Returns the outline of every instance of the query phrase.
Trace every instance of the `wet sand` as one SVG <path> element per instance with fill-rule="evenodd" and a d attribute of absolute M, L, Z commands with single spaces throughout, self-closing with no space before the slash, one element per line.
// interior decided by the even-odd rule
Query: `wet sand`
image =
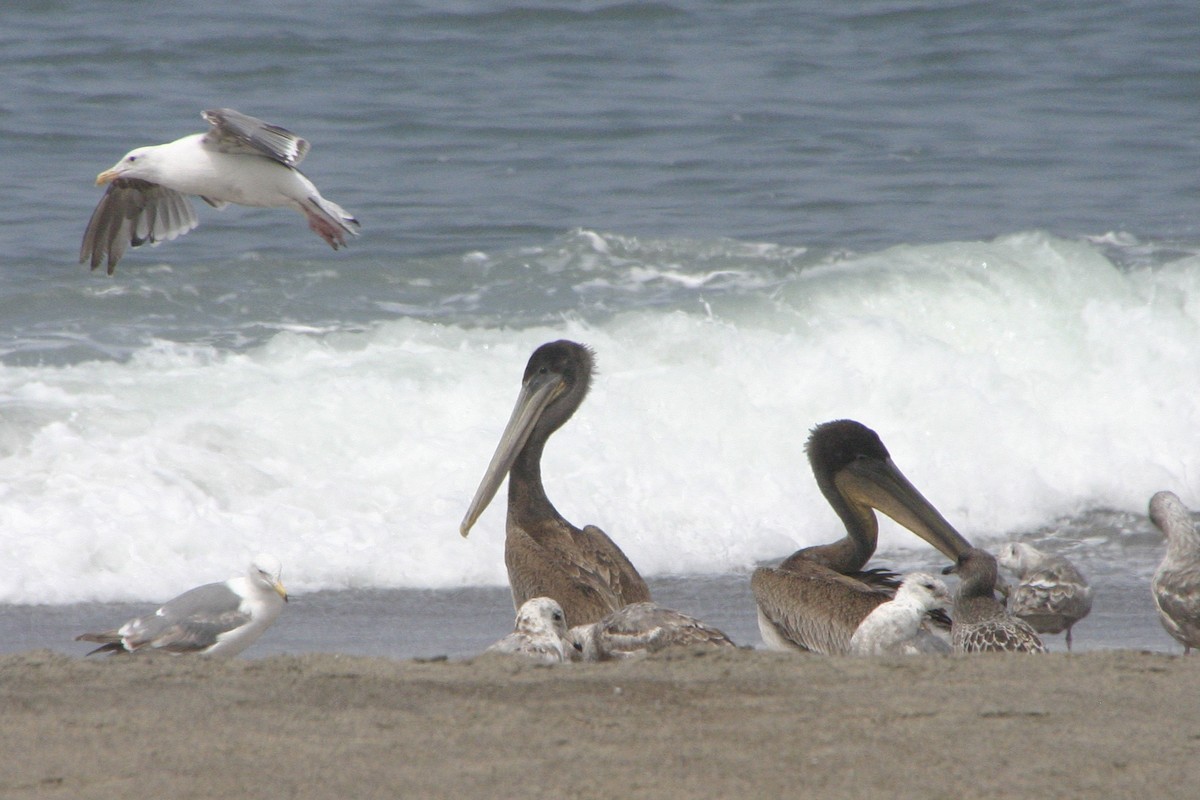
<path fill-rule="evenodd" d="M 633 663 L 532 666 L 497 657 L 427 662 L 316 654 L 227 661 L 155 657 L 89 660 L 42 651 L 0 657 L 0 796 L 7 798 L 107 798 L 132 795 L 161 798 L 502 797 L 864 797 L 1177 796 L 1200 779 L 1200 658 L 1125 651 L 1068 654 L 856 660 L 743 651 L 681 652 Z"/>

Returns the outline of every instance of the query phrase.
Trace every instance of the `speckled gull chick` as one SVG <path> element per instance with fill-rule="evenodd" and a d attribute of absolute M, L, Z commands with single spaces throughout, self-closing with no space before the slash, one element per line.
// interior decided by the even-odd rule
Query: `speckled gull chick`
<path fill-rule="evenodd" d="M 1193 648 L 1200 648 L 1200 538 L 1190 511 L 1173 492 L 1161 491 L 1153 496 L 1148 507 L 1151 519 L 1167 538 L 1167 550 L 1151 581 L 1152 594 L 1162 625 L 1172 637 L 1183 645 L 1185 656 Z"/>
<path fill-rule="evenodd" d="M 961 581 L 955 597 L 952 615 L 951 640 L 954 653 L 1005 652 L 1045 653 L 1044 645 L 1032 627 L 1020 618 L 1011 616 L 995 596 L 994 591 L 998 576 L 998 567 L 994 557 L 982 549 L 969 548 L 958 557 L 957 563 L 944 569 L 943 574 L 957 574 Z"/>
<path fill-rule="evenodd" d="M 552 664 L 576 660 L 578 651 L 573 642 L 569 639 L 563 610 L 558 602 L 548 597 L 537 597 L 524 602 L 517 611 L 514 631 L 487 648 L 486 652 L 517 656 L 533 662 Z"/>
<path fill-rule="evenodd" d="M 570 636 L 580 649 L 583 661 L 603 661 L 641 657 L 670 647 L 732 647 L 736 646 L 723 632 L 692 617 L 652 602 L 640 602 L 627 605 L 608 614 L 598 622 L 574 627 L 570 631 Z"/>
<path fill-rule="evenodd" d="M 1065 641 L 1069 652 L 1072 644 L 1072 627 L 1090 612 L 1092 603 L 1092 589 L 1083 575 L 1067 558 L 1045 553 L 1026 543 L 1015 542 L 1004 545 L 997 558 L 999 565 L 1014 572 L 1018 579 L 1018 585 L 1009 591 L 1008 612 L 1028 622 L 1040 634 L 1056 634 L 1066 632 Z"/>
<path fill-rule="evenodd" d="M 942 581 L 926 573 L 914 572 L 905 576 L 893 599 L 878 606 L 860 623 L 850 640 L 849 654 L 859 656 L 899 654 L 908 655 L 931 652 L 928 643 L 932 638 L 921 633 L 927 613 L 936 609 L 947 609 L 952 603 L 952 597 Z M 943 652 L 951 652 L 948 644 Z"/>
<path fill-rule="evenodd" d="M 81 634 L 76 640 L 102 644 L 87 655 L 102 652 L 118 654 L 148 651 L 230 657 L 240 653 L 257 640 L 278 616 L 287 600 L 287 594 L 280 580 L 281 567 L 277 559 L 268 555 L 258 555 L 245 575 L 195 588 L 169 601 L 150 615 L 132 619 L 116 630 Z"/>
<path fill-rule="evenodd" d="M 218 210 L 231 203 L 256 207 L 292 207 L 305 215 L 310 228 L 335 249 L 346 244 L 345 234 L 358 235 L 359 222 L 338 205 L 323 198 L 314 185 L 297 167 L 309 150 L 310 143 L 283 128 L 227 108 L 204 111 L 201 116 L 212 125 L 208 132 L 193 134 L 165 144 L 136 148 L 125 155 L 117 164 L 97 175 L 96 185 L 108 185 L 84 232 L 79 260 L 95 269 L 107 259 L 107 272 L 111 275 L 127 248 L 171 240 L 197 227 L 198 220 L 187 196 L 196 195 Z"/>

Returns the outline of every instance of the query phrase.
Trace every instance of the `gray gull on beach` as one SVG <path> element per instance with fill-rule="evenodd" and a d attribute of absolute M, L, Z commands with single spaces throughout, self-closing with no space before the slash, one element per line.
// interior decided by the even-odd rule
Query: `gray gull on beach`
<path fill-rule="evenodd" d="M 148 650 L 178 654 L 191 653 L 212 656 L 235 656 L 252 644 L 277 618 L 287 600 L 287 594 L 280 580 L 281 567 L 276 559 L 267 555 L 258 555 L 246 575 L 197 587 L 167 602 L 152 614 L 130 620 L 118 629 L 79 635 L 76 640 L 102 644 L 87 655 L 102 652 L 118 654 Z"/>

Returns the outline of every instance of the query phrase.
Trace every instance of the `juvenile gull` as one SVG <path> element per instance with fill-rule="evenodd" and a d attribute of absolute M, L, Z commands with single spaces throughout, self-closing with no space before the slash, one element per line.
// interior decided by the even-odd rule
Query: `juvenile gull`
<path fill-rule="evenodd" d="M 922 627 L 927 614 L 936 609 L 945 609 L 951 605 L 952 597 L 942 581 L 926 573 L 914 572 L 905 576 L 893 599 L 878 606 L 860 623 L 850 640 L 849 651 L 851 655 L 863 656 L 893 654 L 916 654 L 930 652 L 928 642 L 932 640 Z M 947 645 L 942 652 L 951 652 Z"/>
<path fill-rule="evenodd" d="M 1167 538 L 1167 550 L 1151 581 L 1152 594 L 1162 624 L 1169 634 L 1184 646 L 1185 656 L 1193 648 L 1200 647 L 1200 538 L 1189 510 L 1173 492 L 1161 491 L 1153 496 L 1148 507 L 1151 519 Z"/>
<path fill-rule="evenodd" d="M 116 630 L 82 634 L 75 639 L 103 645 L 88 653 L 122 654 L 145 650 L 227 657 L 237 655 L 259 638 L 278 616 L 287 600 L 287 594 L 280 580 L 281 566 L 273 556 L 258 555 L 246 575 L 192 589 L 167 602 L 151 615 L 132 619 Z"/>
<path fill-rule="evenodd" d="M 359 222 L 338 205 L 323 198 L 310 180 L 296 168 L 309 151 L 310 143 L 287 130 L 228 108 L 201 112 L 212 127 L 206 132 L 189 135 L 170 143 L 133 149 L 111 168 L 97 175 L 96 184 L 109 186 L 94 211 L 83 236 L 79 260 L 95 269 L 107 258 L 107 272 L 111 275 L 126 249 L 173 239 L 197 227 L 198 221 L 187 195 L 196 195 L 218 210 L 231 203 L 259 207 L 292 207 L 304 214 L 310 227 L 335 250 L 346 245 L 345 234 L 358 235 Z"/>
<path fill-rule="evenodd" d="M 1044 653 L 1046 649 L 1037 634 L 1029 624 L 1019 618 L 1010 616 L 1003 605 L 995 598 L 994 589 L 999 574 L 995 558 L 982 549 L 971 548 L 960 554 L 956 564 L 945 568 L 943 574 L 958 574 L 960 583 L 954 602 L 951 640 L 955 653 L 992 652 L 1010 652 Z"/>
<path fill-rule="evenodd" d="M 713 646 L 718 647 L 732 647 L 736 646 L 723 632 L 683 613 L 663 607 L 653 602 L 640 602 L 627 605 L 607 615 L 598 622 L 574 627 L 570 631 L 570 637 L 580 647 L 583 661 L 602 661 L 642 656 L 671 647 Z"/>
<path fill-rule="evenodd" d="M 1065 630 L 1067 650 L 1071 650 L 1073 625 L 1088 615 L 1092 604 L 1092 590 L 1083 574 L 1064 557 L 1045 553 L 1026 543 L 1015 542 L 1004 545 L 997 558 L 999 565 L 1014 572 L 1018 579 L 1018 585 L 1009 592 L 1008 612 L 1026 621 L 1040 634 L 1058 634 Z"/>
<path fill-rule="evenodd" d="M 539 663 L 559 663 L 575 660 L 577 649 L 568 637 L 563 610 L 557 601 L 547 597 L 536 597 L 523 603 L 517 613 L 514 631 L 487 648 L 487 652 L 514 655 Z"/>

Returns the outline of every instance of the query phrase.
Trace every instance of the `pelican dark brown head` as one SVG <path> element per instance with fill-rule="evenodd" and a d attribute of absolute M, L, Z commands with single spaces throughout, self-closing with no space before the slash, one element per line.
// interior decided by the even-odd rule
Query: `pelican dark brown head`
<path fill-rule="evenodd" d="M 573 415 L 587 394 L 595 367 L 594 351 L 584 345 L 566 340 L 559 340 L 541 345 L 532 354 L 525 369 L 519 394 L 508 423 L 478 489 L 460 526 L 460 533 L 465 537 L 493 498 L 500 485 L 519 459 L 532 471 L 531 477 L 537 477 L 539 460 L 546 440 Z"/>
<path fill-rule="evenodd" d="M 820 490 L 842 520 L 857 551 L 858 564 L 846 563 L 843 569 L 859 570 L 875 550 L 877 527 L 874 511 L 881 512 L 927 541 L 950 558 L 954 558 L 971 546 L 904 475 L 895 464 L 879 436 L 871 429 L 857 421 L 844 419 L 821 424 L 812 429 L 805 449 Z"/>

